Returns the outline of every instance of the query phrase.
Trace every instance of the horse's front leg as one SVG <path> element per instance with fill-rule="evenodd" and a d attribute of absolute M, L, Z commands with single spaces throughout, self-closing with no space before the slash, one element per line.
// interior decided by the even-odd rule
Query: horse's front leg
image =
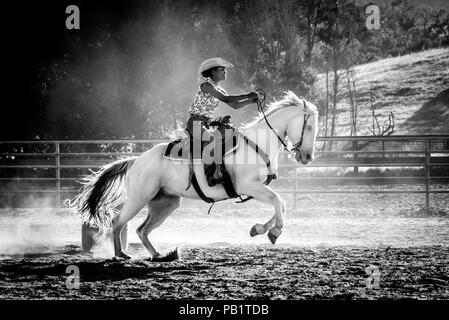
<path fill-rule="evenodd" d="M 255 224 L 251 229 L 250 234 L 252 237 L 256 235 L 265 234 L 268 230 L 268 237 L 270 241 L 274 244 L 280 235 L 282 231 L 283 225 L 283 220 L 282 215 L 285 210 L 285 205 L 280 196 L 269 187 L 258 182 L 247 186 L 245 189 L 244 193 L 253 197 L 257 200 L 261 201 L 262 203 L 271 204 L 275 207 L 275 213 L 273 217 L 264 224 Z"/>

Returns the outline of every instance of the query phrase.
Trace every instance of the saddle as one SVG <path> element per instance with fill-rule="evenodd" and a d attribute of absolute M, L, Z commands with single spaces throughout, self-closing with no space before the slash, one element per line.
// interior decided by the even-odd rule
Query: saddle
<path fill-rule="evenodd" d="M 211 162 L 214 157 L 214 152 L 217 151 L 221 153 L 220 157 L 223 163 L 223 157 L 236 151 L 239 145 L 239 132 L 229 123 L 230 116 L 225 116 L 209 123 L 209 127 L 217 127 L 216 132 L 209 141 L 198 141 L 193 139 L 188 130 L 184 131 L 186 138 L 179 138 L 168 143 L 164 153 L 164 157 L 174 160 L 189 163 L 189 171 L 188 184 L 186 190 L 188 190 L 192 184 L 197 192 L 204 201 L 209 202 L 215 202 L 205 196 L 198 184 L 193 168 L 193 164 L 202 164 L 207 180 L 210 181 L 215 169 L 215 163 Z M 224 165 L 219 167 L 223 176 L 222 183 L 226 191 L 232 199 L 238 196 L 235 191 L 230 177 Z M 204 161 L 204 156 L 208 156 L 208 162 Z M 218 138 L 220 141 L 214 141 Z"/>
<path fill-rule="evenodd" d="M 214 173 L 215 167 L 208 164 L 204 163 L 202 155 L 210 150 L 213 150 L 214 140 L 206 141 L 201 141 L 199 148 L 199 153 L 193 145 L 193 139 L 188 130 L 184 130 L 184 134 L 185 138 L 179 138 L 169 142 L 164 153 L 164 157 L 173 160 L 189 163 L 189 173 L 187 191 L 192 184 L 194 189 L 203 200 L 208 203 L 214 203 L 215 201 L 204 194 L 199 185 L 193 170 L 193 164 L 197 163 L 203 164 L 205 174 L 207 179 Z M 264 183 L 268 185 L 272 180 L 277 178 L 277 175 L 272 171 L 270 161 L 266 153 L 257 146 L 257 144 L 247 137 L 243 135 L 230 124 L 229 120 L 230 116 L 226 116 L 213 121 L 209 124 L 210 128 L 216 126 L 221 134 L 221 146 L 222 164 L 223 162 L 223 157 L 235 152 L 239 147 L 241 140 L 247 144 L 259 154 L 265 162 L 269 173 Z M 240 204 L 253 198 L 250 196 L 243 200 L 236 192 L 229 174 L 223 164 L 220 171 L 223 175 L 223 186 L 230 199 L 240 197 Z"/>

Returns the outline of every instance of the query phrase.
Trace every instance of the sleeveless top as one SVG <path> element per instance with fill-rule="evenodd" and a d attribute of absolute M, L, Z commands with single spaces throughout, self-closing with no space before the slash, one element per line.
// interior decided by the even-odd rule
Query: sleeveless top
<path fill-rule="evenodd" d="M 189 111 L 189 115 L 194 114 L 209 117 L 211 117 L 214 110 L 219 104 L 219 99 L 212 96 L 208 93 L 203 92 L 201 89 L 201 85 L 204 83 L 209 83 L 213 85 L 215 89 L 223 93 L 227 92 L 217 84 L 216 84 L 209 78 L 208 78 L 201 83 L 198 91 L 190 107 Z"/>

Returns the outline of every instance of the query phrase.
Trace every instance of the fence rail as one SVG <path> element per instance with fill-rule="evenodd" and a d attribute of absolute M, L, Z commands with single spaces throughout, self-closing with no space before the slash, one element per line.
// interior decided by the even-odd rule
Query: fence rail
<path fill-rule="evenodd" d="M 285 152 L 281 152 L 279 158 L 279 178 L 273 186 L 276 192 L 293 195 L 293 204 L 296 208 L 297 194 L 302 193 L 339 194 L 352 193 L 407 193 L 426 194 L 426 206 L 430 207 L 430 194 L 449 193 L 449 189 L 437 190 L 431 189 L 431 183 L 449 183 L 449 135 L 439 135 L 437 136 L 403 136 L 317 137 L 316 160 L 306 166 L 300 166 Z M 57 141 L 0 141 L 0 191 L 4 194 L 54 194 L 56 206 L 60 206 L 63 193 L 67 195 L 76 193 L 77 189 L 76 181 L 79 180 L 81 174 L 86 174 L 86 169 L 95 169 L 120 157 L 139 155 L 153 146 L 166 140 L 59 140 Z M 338 190 L 322 187 L 334 183 L 347 186 L 354 183 L 367 184 L 381 182 L 386 184 L 395 183 L 403 183 L 409 185 L 421 185 L 423 190 L 408 188 L 404 190 L 362 190 L 358 189 Z M 365 173 L 360 172 L 360 168 L 376 168 L 415 169 L 411 176 L 403 173 L 399 176 L 369 176 Z M 319 190 L 299 188 L 298 181 L 304 184 L 319 187 Z M 335 177 L 335 172 L 323 172 L 319 170 L 330 168 L 345 172 Z M 324 147 L 333 143 L 332 152 Z M 421 175 L 416 176 L 416 169 L 420 170 Z M 282 188 L 283 183 L 288 185 Z M 46 187 L 41 186 L 47 182 Z M 50 187 L 48 183 L 54 183 Z"/>

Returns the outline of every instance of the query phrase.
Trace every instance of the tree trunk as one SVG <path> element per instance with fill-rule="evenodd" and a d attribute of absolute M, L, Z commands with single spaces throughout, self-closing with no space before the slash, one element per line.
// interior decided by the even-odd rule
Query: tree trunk
<path fill-rule="evenodd" d="M 306 35 L 307 39 L 307 45 L 305 53 L 305 62 L 306 66 L 310 67 L 311 63 L 312 53 L 315 42 L 316 32 L 319 17 L 318 16 L 318 11 L 321 6 L 321 0 L 319 0 L 316 5 L 314 1 L 310 6 L 307 15 L 307 31 Z"/>
<path fill-rule="evenodd" d="M 337 104 L 338 84 L 338 69 L 336 64 L 334 64 L 334 70 L 333 93 L 332 109 L 331 130 L 330 134 L 331 136 L 335 136 L 336 126 L 337 108 Z M 332 146 L 333 144 L 331 140 L 330 146 L 330 150 L 332 150 Z"/>
<path fill-rule="evenodd" d="M 326 94 L 325 113 L 324 111 L 325 119 L 325 123 L 324 128 L 325 126 L 325 131 L 324 136 L 328 136 L 328 130 L 329 110 L 329 64 L 328 47 L 326 43 L 325 53 L 326 67 Z M 325 150 L 326 144 L 324 141 L 323 150 Z"/>
<path fill-rule="evenodd" d="M 333 89 L 333 100 L 332 111 L 331 132 L 331 136 L 335 136 L 336 127 L 337 107 L 338 82 L 339 78 L 338 75 L 339 45 L 339 41 L 337 35 L 339 34 L 338 23 L 338 3 L 336 0 L 336 9 L 335 24 L 335 28 L 333 42 L 333 70 L 334 74 Z M 333 143 L 331 140 L 330 147 L 332 151 Z"/>

